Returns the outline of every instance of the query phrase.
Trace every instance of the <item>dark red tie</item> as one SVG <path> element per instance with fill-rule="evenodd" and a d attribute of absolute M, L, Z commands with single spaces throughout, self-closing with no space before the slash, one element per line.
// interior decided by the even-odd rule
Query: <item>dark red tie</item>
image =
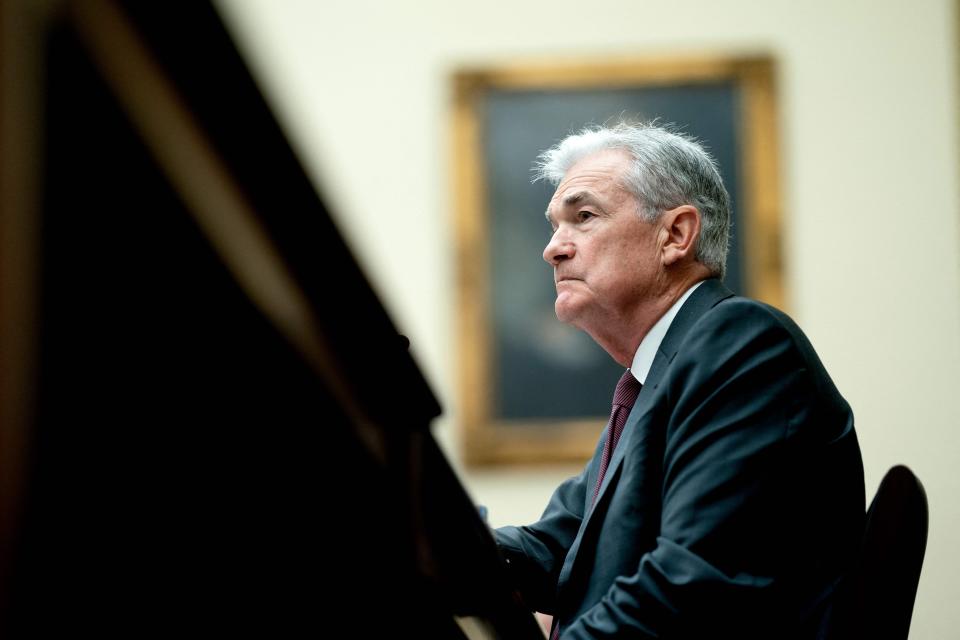
<path fill-rule="evenodd" d="M 621 377 L 617 385 L 613 398 L 611 415 L 608 423 L 607 438 L 601 457 L 600 468 L 594 490 L 591 505 L 595 502 L 610 461 L 615 450 L 630 412 L 634 405 L 642 386 L 632 374 L 628 368 Z"/>
<path fill-rule="evenodd" d="M 591 505 L 595 502 L 610 461 L 615 450 L 630 412 L 635 403 L 642 386 L 628 368 L 618 381 L 613 398 L 611 415 L 608 422 L 607 439 L 601 457 L 600 468 L 591 501 Z M 559 625 L 555 619 L 550 640 L 559 640 Z"/>

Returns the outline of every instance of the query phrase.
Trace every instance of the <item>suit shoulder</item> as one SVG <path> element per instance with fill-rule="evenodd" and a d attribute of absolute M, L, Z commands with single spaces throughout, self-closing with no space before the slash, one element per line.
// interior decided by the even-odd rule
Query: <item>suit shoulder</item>
<path fill-rule="evenodd" d="M 774 335 L 795 340 L 804 334 L 787 314 L 772 306 L 749 298 L 738 296 L 731 296 L 720 301 L 704 313 L 693 326 L 691 332 L 693 336 L 706 332 L 721 331 L 728 338 L 737 335 L 745 337 L 759 334 Z"/>
<path fill-rule="evenodd" d="M 832 387 L 832 382 L 815 350 L 806 335 L 786 313 L 770 305 L 751 299 L 739 296 L 732 296 L 721 301 L 705 312 L 691 328 L 686 340 L 686 351 L 695 358 L 705 353 L 712 353 L 720 357 L 738 359 L 745 353 L 758 349 L 771 353 L 777 353 L 814 374 L 821 386 Z"/>

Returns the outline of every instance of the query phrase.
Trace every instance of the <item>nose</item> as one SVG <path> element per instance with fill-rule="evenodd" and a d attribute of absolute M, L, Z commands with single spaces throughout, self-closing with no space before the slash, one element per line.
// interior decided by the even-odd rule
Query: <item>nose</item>
<path fill-rule="evenodd" d="M 546 262 L 555 267 L 565 260 L 572 258 L 575 253 L 575 247 L 572 242 L 561 233 L 561 229 L 557 229 L 544 249 L 543 258 Z"/>

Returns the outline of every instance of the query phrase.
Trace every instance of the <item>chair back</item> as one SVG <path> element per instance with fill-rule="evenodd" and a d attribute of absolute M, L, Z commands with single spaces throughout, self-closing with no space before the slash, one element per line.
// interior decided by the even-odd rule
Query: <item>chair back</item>
<path fill-rule="evenodd" d="M 890 469 L 883 479 L 867 513 L 864 535 L 856 565 L 845 581 L 834 607 L 831 639 L 907 640 L 928 534 L 928 505 L 923 485 L 906 466 L 898 465 Z"/>

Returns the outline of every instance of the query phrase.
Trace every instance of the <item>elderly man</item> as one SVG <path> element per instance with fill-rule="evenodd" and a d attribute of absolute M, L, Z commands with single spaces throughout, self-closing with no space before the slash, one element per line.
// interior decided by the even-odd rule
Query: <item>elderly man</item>
<path fill-rule="evenodd" d="M 863 470 L 851 410 L 834 386 L 805 336 L 783 312 L 733 294 L 722 285 L 730 224 L 729 199 L 713 160 L 697 142 L 657 125 L 625 125 L 589 129 L 569 137 L 541 155 L 540 176 L 558 185 L 546 213 L 554 233 L 542 256 L 555 270 L 557 318 L 585 331 L 626 369 L 615 391 L 612 415 L 587 468 L 558 487 L 538 523 L 496 530 L 497 540 L 528 606 L 554 616 L 553 638 L 815 638 L 827 620 L 832 596 L 858 542 L 864 518 Z"/>

